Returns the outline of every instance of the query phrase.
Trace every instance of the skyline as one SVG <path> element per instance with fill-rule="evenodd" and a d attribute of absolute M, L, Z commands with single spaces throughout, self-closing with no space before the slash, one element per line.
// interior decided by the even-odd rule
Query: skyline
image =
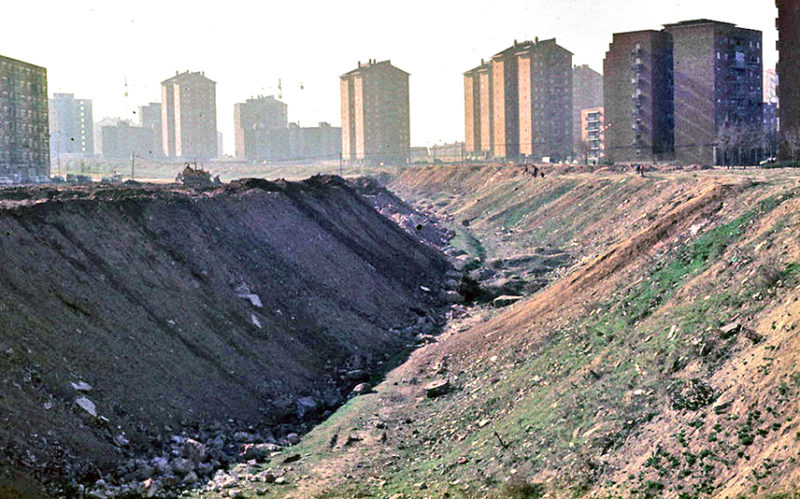
<path fill-rule="evenodd" d="M 574 65 L 588 64 L 599 73 L 613 33 L 659 28 L 664 24 L 688 19 L 709 18 L 764 32 L 764 69 L 774 68 L 777 60 L 774 2 L 733 7 L 720 0 L 709 0 L 696 5 L 685 2 L 649 2 L 647 6 L 621 0 L 611 0 L 602 5 L 584 0 L 558 2 L 507 0 L 488 5 L 475 2 L 442 2 L 432 5 L 413 0 L 404 6 L 381 6 L 358 0 L 335 5 L 312 2 L 249 7 L 242 1 L 228 2 L 224 11 L 181 1 L 165 4 L 147 0 L 133 6 L 116 6 L 89 0 L 81 0 L 67 4 L 52 2 L 9 6 L 6 19 L 14 22 L 0 30 L 2 55 L 48 68 L 48 95 L 64 92 L 93 101 L 95 122 L 109 116 L 139 121 L 133 110 L 150 102 L 160 102 L 160 82 L 180 71 L 202 71 L 217 84 L 218 129 L 223 133 L 225 153 L 233 154 L 233 105 L 255 95 L 277 95 L 278 78 L 283 82 L 283 101 L 289 105 L 289 120 L 309 127 L 321 121 L 341 126 L 339 76 L 355 68 L 359 60 L 386 60 L 411 74 L 411 142 L 414 147 L 464 140 L 463 72 L 518 40 L 557 38 L 559 44 L 575 53 Z M 183 16 L 192 16 L 176 30 L 173 26 Z M 39 23 L 46 36 L 31 36 Z M 46 17 L 40 15 L 42 7 L 51 11 Z M 129 97 L 124 96 L 126 79 Z"/>

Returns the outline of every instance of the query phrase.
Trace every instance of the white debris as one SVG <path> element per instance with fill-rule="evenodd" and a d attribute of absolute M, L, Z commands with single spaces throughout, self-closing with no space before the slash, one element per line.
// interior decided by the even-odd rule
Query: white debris
<path fill-rule="evenodd" d="M 431 289 L 425 286 L 420 286 L 420 289 L 425 292 L 428 293 L 430 293 Z"/>
<path fill-rule="evenodd" d="M 237 295 L 237 297 L 245 299 L 251 302 L 252 305 L 261 309 L 263 306 L 262 302 L 259 296 L 251 291 L 250 287 L 246 283 L 242 283 L 233 290 Z"/>
<path fill-rule="evenodd" d="M 85 392 L 89 392 L 93 390 L 93 387 L 87 383 L 83 381 L 80 381 L 76 383 L 72 381 L 71 385 L 76 391 Z"/>
<path fill-rule="evenodd" d="M 77 405 L 83 409 L 93 417 L 97 417 L 97 413 L 95 404 L 92 401 L 85 397 L 81 397 L 75 400 Z"/>
<path fill-rule="evenodd" d="M 237 296 L 244 299 L 248 300 L 254 306 L 258 308 L 262 308 L 263 304 L 258 294 L 238 294 Z"/>
<path fill-rule="evenodd" d="M 255 314 L 251 314 L 251 320 L 254 325 L 260 329 L 262 329 L 261 323 L 260 322 L 258 318 Z"/>

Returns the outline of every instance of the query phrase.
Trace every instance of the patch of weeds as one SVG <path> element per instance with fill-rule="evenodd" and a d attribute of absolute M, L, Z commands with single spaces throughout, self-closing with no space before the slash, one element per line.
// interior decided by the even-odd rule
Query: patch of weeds
<path fill-rule="evenodd" d="M 515 477 L 505 484 L 501 493 L 501 497 L 505 499 L 538 499 L 544 496 L 546 491 L 544 484 L 538 483 L 532 483 L 522 478 L 517 478 Z"/>

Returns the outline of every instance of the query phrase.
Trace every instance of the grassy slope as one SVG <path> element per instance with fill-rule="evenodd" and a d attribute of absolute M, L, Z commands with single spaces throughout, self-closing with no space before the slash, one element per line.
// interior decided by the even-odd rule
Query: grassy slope
<path fill-rule="evenodd" d="M 620 175 L 551 175 L 544 181 L 532 181 L 511 168 L 434 168 L 406 173 L 393 186 L 408 198 L 428 199 L 428 205 L 472 222 L 470 227 L 490 254 L 524 251 L 528 245 L 568 247 L 580 261 L 564 278 L 505 313 L 480 312 L 463 327 L 457 325 L 438 343 L 417 351 L 407 363 L 391 373 L 375 394 L 353 400 L 303 441 L 297 450 L 305 457 L 286 474 L 291 485 L 264 489 L 268 495 L 303 497 L 441 497 L 444 493 L 456 497 L 534 497 L 541 489 L 562 496 L 752 496 L 789 491 L 798 483 L 800 339 L 797 334 L 800 203 L 797 178 L 791 173 L 672 173 L 642 178 Z M 424 397 L 424 383 L 445 377 L 455 385 L 455 392 L 433 401 Z M 725 334 L 720 329 L 733 321 L 743 330 Z"/>

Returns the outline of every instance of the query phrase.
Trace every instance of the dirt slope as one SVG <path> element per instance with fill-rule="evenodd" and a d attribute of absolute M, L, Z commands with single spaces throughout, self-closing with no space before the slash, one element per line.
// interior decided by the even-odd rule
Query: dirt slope
<path fill-rule="evenodd" d="M 483 248 L 486 257 L 523 255 L 532 246 L 553 246 L 569 251 L 575 262 L 562 277 L 528 299 L 503 311 L 481 308 L 453 321 L 439 342 L 417 351 L 371 394 L 352 400 L 291 450 L 301 459 L 287 466 L 279 455 L 264 466 L 284 478 L 284 485 L 242 485 L 244 492 L 280 497 L 539 497 L 544 493 L 559 497 L 766 497 L 796 491 L 799 483 L 800 385 L 798 316 L 800 299 L 800 178 L 796 172 L 654 172 L 643 178 L 622 174 L 551 174 L 534 182 L 512 168 L 445 167 L 405 172 L 391 187 L 456 225 L 469 219 L 469 233 Z M 427 383 L 448 380 L 453 390 L 435 398 L 426 395 Z"/>
<path fill-rule="evenodd" d="M 409 327 L 431 326 L 442 302 L 436 293 L 448 268 L 446 261 L 379 214 L 352 189 L 336 178 L 316 177 L 301 183 L 237 182 L 216 190 L 190 191 L 167 187 L 8 189 L 0 193 L 0 359 L 0 496 L 24 489 L 24 481 L 9 470 L 35 478 L 54 477 L 68 486 L 72 477 L 95 481 L 110 467 L 183 428 L 202 429 L 219 422 L 230 431 L 286 422 L 295 431 L 344 399 L 355 382 L 340 376 L 342 368 L 369 373 L 407 347 Z M 311 396 L 317 405 L 299 420 L 297 399 Z M 75 404 L 83 396 L 95 404 L 97 419 Z M 92 389 L 72 387 L 84 382 Z"/>

